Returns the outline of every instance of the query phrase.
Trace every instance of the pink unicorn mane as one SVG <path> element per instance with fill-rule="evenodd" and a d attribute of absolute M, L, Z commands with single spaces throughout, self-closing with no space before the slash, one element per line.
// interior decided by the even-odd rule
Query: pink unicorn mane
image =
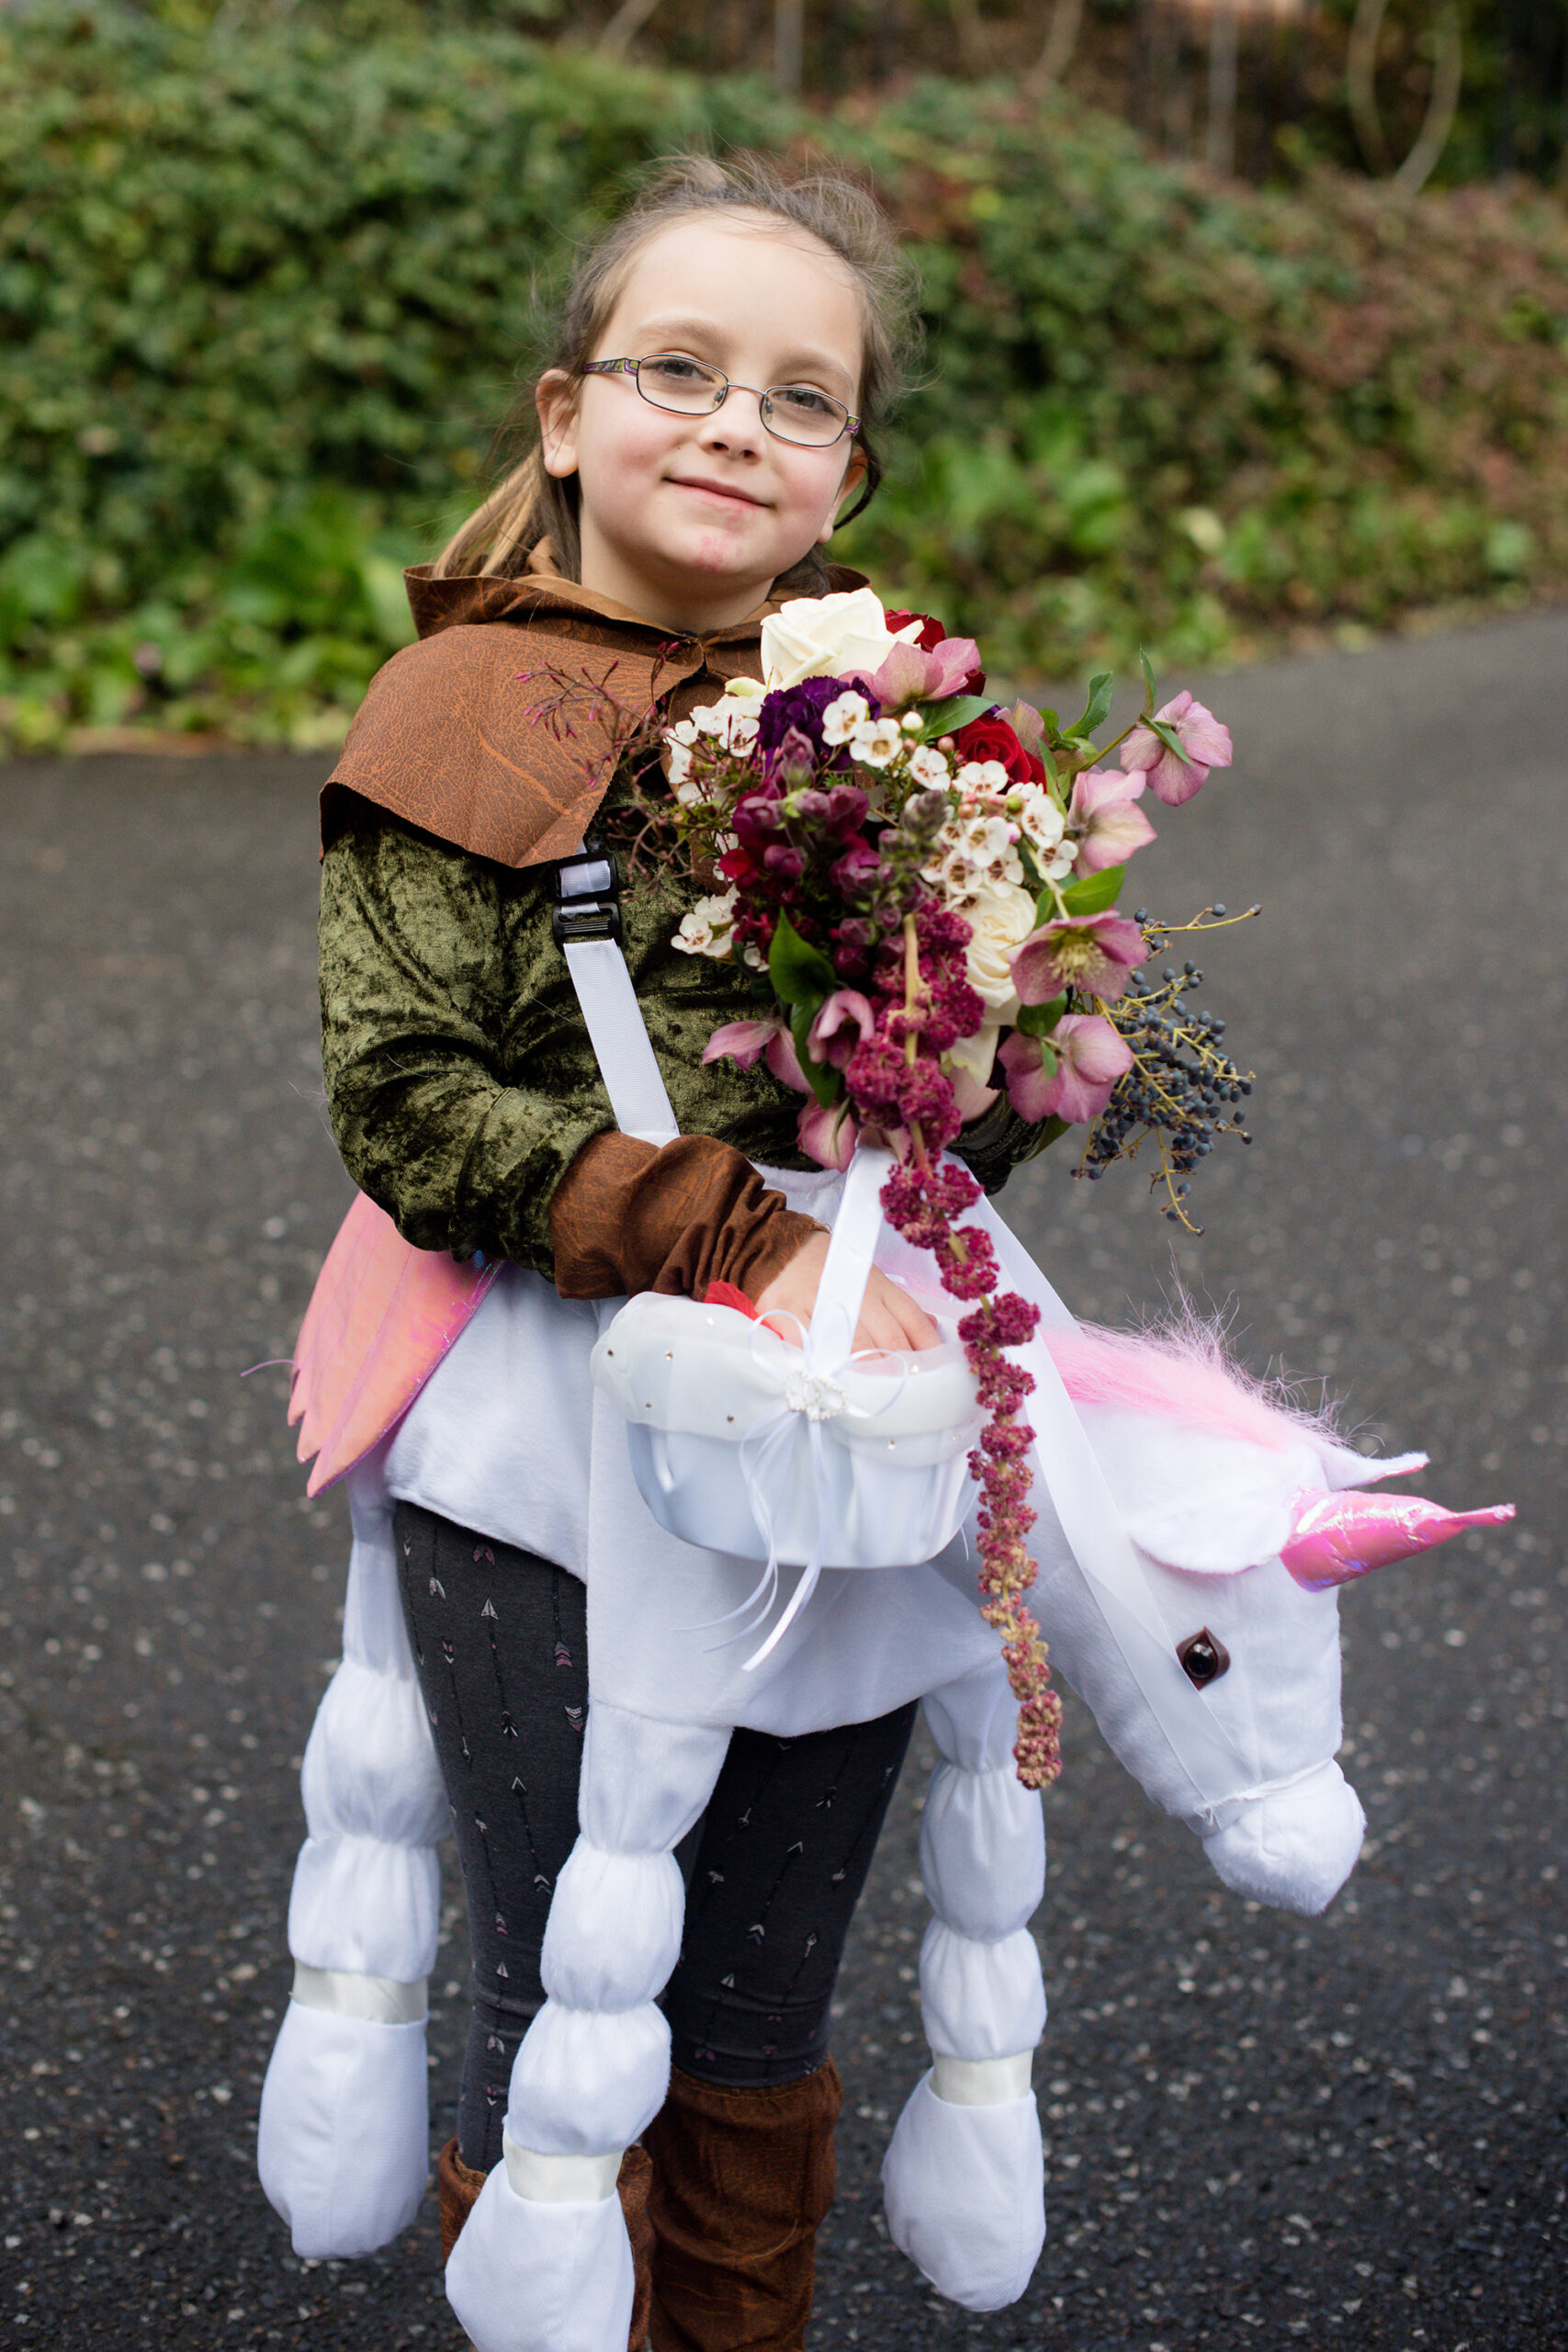
<path fill-rule="evenodd" d="M 1042 1334 L 1071 1398 L 1077 1404 L 1120 1408 L 1175 1419 L 1191 1428 L 1280 1450 L 1303 1436 L 1333 1436 L 1330 1413 L 1302 1410 L 1280 1385 L 1257 1381 L 1226 1358 L 1219 1329 L 1190 1313 L 1171 1324 L 1140 1333 L 1122 1333 L 1090 1325 Z"/>

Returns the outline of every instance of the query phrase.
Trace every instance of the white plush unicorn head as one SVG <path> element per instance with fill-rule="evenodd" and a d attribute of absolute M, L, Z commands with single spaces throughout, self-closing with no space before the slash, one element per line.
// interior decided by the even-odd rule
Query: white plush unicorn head
<path fill-rule="evenodd" d="M 1094 1462 L 1052 1468 L 1049 1483 L 1059 1531 L 1040 1527 L 1038 1613 L 1061 1668 L 1089 1704 L 1112 1747 L 1155 1801 L 1197 1831 L 1221 1880 L 1245 1896 L 1313 1914 L 1322 1910 L 1348 1876 L 1361 1845 L 1365 1815 L 1334 1758 L 1342 1737 L 1337 1586 L 1383 1564 L 1424 1550 L 1465 1528 L 1511 1518 L 1511 1506 L 1456 1514 L 1413 1497 L 1372 1497 L 1349 1490 L 1424 1466 L 1422 1453 L 1374 1462 L 1337 1442 L 1325 1420 L 1292 1410 L 1226 1366 L 1214 1337 L 1198 1329 L 1158 1340 L 1082 1329 L 1045 1335 L 1044 1346 L 1076 1407 Z M 1049 1461 L 1055 1400 L 1038 1387 L 1029 1405 Z M 1095 1524 L 1108 1487 L 1129 1544 Z"/>

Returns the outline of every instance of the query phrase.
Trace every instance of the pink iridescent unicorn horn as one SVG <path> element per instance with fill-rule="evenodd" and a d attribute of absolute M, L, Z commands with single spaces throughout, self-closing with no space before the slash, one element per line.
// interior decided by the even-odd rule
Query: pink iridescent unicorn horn
<path fill-rule="evenodd" d="M 1470 1512 L 1453 1512 L 1423 1498 L 1349 1491 L 1312 1496 L 1299 1510 L 1293 1533 L 1279 1555 L 1291 1575 L 1303 1589 L 1317 1592 L 1347 1582 L 1391 1562 L 1419 1554 L 1472 1527 L 1500 1525 L 1515 1518 L 1514 1505 L 1494 1506 Z"/>

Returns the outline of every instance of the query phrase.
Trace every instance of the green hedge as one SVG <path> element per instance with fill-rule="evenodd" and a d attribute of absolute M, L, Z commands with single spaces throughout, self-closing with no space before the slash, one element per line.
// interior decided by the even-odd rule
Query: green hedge
<path fill-rule="evenodd" d="M 1382 627 L 1432 603 L 1558 593 L 1568 582 L 1568 218 L 1555 198 L 1526 207 L 1467 190 L 1404 202 L 1332 175 L 1293 198 L 1213 189 L 1195 175 L 1150 164 L 1116 123 L 1018 107 L 1004 91 L 923 84 L 885 105 L 849 101 L 824 119 L 784 108 L 759 85 L 650 75 L 496 30 L 364 42 L 313 26 L 228 39 L 82 6 L 6 19 L 0 34 L 0 332 L 12 354 L 0 383 L 0 717 L 13 744 L 58 743 L 85 728 L 219 729 L 252 740 L 327 741 L 404 626 L 397 577 L 477 495 L 488 435 L 524 360 L 531 288 L 630 167 L 689 140 L 827 147 L 874 174 L 919 255 L 927 285 L 930 377 L 906 411 L 888 490 L 841 545 L 890 591 L 982 636 L 996 668 L 1044 675 L 1145 642 L 1169 656 L 1242 653 L 1295 627 Z"/>

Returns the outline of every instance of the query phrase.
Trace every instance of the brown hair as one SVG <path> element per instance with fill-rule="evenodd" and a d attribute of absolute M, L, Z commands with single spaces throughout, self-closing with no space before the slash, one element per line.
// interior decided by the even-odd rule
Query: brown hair
<path fill-rule="evenodd" d="M 848 265 L 859 284 L 863 322 L 863 358 L 859 397 L 862 418 L 856 439 L 865 468 L 859 496 L 844 521 L 862 512 L 882 479 L 883 467 L 873 437 L 902 390 L 917 343 L 915 276 L 875 198 L 852 180 L 829 171 L 790 175 L 766 157 L 743 153 L 722 161 L 701 155 L 681 155 L 655 168 L 622 215 L 582 249 L 557 311 L 536 341 L 550 356 L 536 369 L 496 436 L 495 456 L 505 469 L 492 492 L 453 536 L 431 567 L 435 578 L 478 572 L 506 576 L 524 571 L 530 550 L 547 536 L 558 572 L 575 580 L 581 564 L 577 477 L 552 478 L 542 466 L 534 387 L 547 368 L 576 376 L 592 352 L 640 249 L 665 225 L 696 214 L 730 210 L 766 216 L 808 235 Z M 784 578 L 783 585 L 819 590 L 829 577 L 821 548 L 814 547 Z"/>

